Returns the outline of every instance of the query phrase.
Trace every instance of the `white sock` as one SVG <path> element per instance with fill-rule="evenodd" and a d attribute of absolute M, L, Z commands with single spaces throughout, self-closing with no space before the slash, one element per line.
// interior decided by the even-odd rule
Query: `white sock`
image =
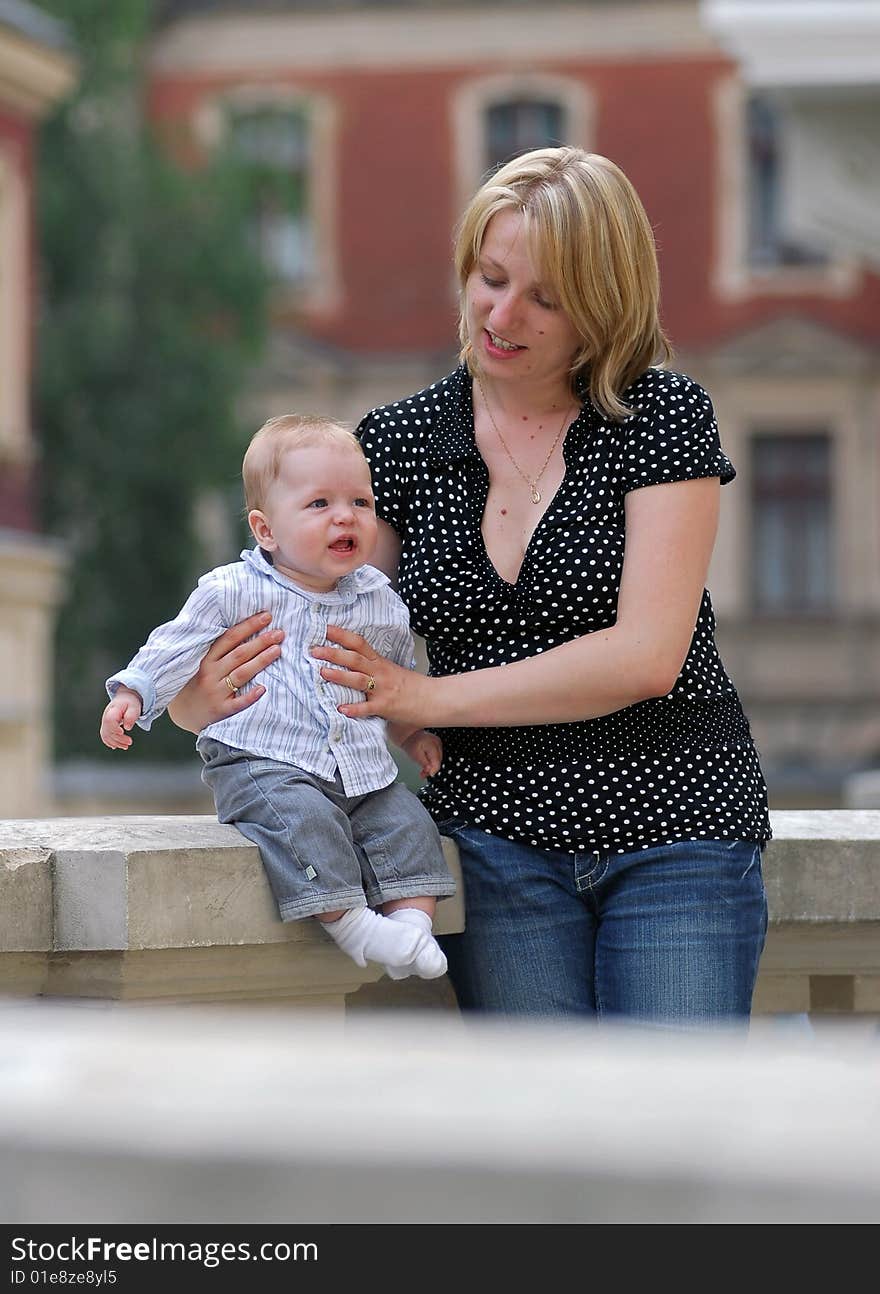
<path fill-rule="evenodd" d="M 402 966 L 385 965 L 386 972 L 391 979 L 402 979 L 413 973 L 421 978 L 430 979 L 439 977 L 447 972 L 447 959 L 432 934 L 432 919 L 427 912 L 416 908 L 399 908 L 388 914 L 387 920 L 415 928 L 421 932 L 420 942 L 413 959 L 410 963 Z"/>
<path fill-rule="evenodd" d="M 334 922 L 321 922 L 323 927 L 338 946 L 345 952 L 361 967 L 366 966 L 368 960 L 396 968 L 410 965 L 418 954 L 422 937 L 420 931 L 401 927 L 368 907 L 362 907 L 349 910 Z"/>

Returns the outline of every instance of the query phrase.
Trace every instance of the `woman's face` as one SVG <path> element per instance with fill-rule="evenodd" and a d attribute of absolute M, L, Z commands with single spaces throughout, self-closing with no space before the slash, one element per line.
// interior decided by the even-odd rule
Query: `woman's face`
<path fill-rule="evenodd" d="M 479 257 L 466 283 L 465 316 L 468 333 L 480 371 L 497 380 L 515 379 L 538 383 L 563 381 L 568 385 L 568 371 L 582 339 L 546 284 L 542 284 L 533 265 L 522 213 L 512 210 L 497 213 L 487 225 Z"/>

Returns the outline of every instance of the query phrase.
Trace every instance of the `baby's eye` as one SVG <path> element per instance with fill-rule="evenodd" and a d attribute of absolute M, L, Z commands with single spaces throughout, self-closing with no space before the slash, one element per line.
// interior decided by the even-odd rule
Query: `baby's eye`
<path fill-rule="evenodd" d="M 356 507 L 367 508 L 372 508 L 372 500 L 364 497 L 359 497 L 354 500 L 354 504 Z"/>
<path fill-rule="evenodd" d="M 312 500 L 307 506 L 310 508 L 322 508 L 327 506 L 327 499 L 322 497 Z"/>

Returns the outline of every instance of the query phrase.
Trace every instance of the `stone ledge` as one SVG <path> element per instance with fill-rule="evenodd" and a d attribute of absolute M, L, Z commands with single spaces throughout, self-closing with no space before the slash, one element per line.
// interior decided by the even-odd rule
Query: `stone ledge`
<path fill-rule="evenodd" d="M 7 993 L 166 1001 L 331 1001 L 341 1006 L 346 995 L 382 978 L 374 966 L 360 971 L 310 922 L 281 923 L 255 846 L 210 815 L 0 820 L 0 983 Z M 772 813 L 774 837 L 763 855 L 771 922 L 756 998 L 756 1011 L 880 1011 L 880 810 L 819 810 Z M 460 885 L 456 896 L 438 904 L 436 927 L 441 934 L 464 929 L 465 911 L 456 850 L 448 839 L 443 845 Z M 392 1002 L 405 1002 L 406 988 L 388 985 Z"/>
<path fill-rule="evenodd" d="M 825 810 L 779 811 L 770 814 L 774 836 L 764 853 L 764 869 L 771 920 L 776 923 L 880 922 L 880 810 Z"/>
<path fill-rule="evenodd" d="M 341 1007 L 347 995 L 382 977 L 378 966 L 358 967 L 335 947 L 314 921 L 281 922 L 256 847 L 233 828 L 207 815 L 0 820 L 0 984 L 6 993 L 151 1001 L 283 1001 Z M 442 934 L 464 929 L 460 882 L 457 896 L 439 902 L 435 927 Z M 456 851 L 449 840 L 443 843 L 453 872 L 459 876 Z"/>
<path fill-rule="evenodd" d="M 335 1223 L 870 1223 L 880 1214 L 880 1102 L 877 1081 L 878 1043 L 842 1026 L 808 1041 L 758 1027 L 749 1036 L 568 1027 L 523 1021 L 462 1023 L 458 1018 L 378 1015 L 345 1024 L 304 1016 L 291 1028 L 271 1012 L 119 1007 L 109 1012 L 79 1004 L 0 1002 L 0 1033 L 5 1059 L 0 1076 L 0 1203 L 6 1223 L 113 1224 Z"/>

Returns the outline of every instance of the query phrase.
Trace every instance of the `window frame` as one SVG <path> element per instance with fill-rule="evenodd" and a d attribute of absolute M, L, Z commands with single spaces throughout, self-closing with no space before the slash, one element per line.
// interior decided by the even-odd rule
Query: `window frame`
<path fill-rule="evenodd" d="M 484 120 L 487 112 L 492 106 L 521 99 L 556 102 L 562 108 L 567 131 L 566 143 L 591 150 L 595 133 L 596 101 L 594 92 L 585 81 L 562 75 L 526 72 L 516 72 L 466 80 L 452 97 L 450 106 L 455 178 L 452 221 L 456 220 L 485 176 Z"/>
<path fill-rule="evenodd" d="M 271 104 L 227 107 L 226 129 L 232 141 L 233 151 L 251 173 L 251 183 L 255 189 L 262 187 L 257 208 L 252 214 L 252 227 L 261 257 L 276 290 L 295 292 L 307 290 L 314 275 L 313 232 L 309 201 L 311 175 L 310 124 L 308 116 L 302 106 Z M 272 214 L 266 197 L 270 188 L 274 199 L 286 188 L 293 192 L 299 189 L 304 184 L 305 193 L 301 194 L 295 210 L 289 202 L 285 204 L 283 192 L 277 223 L 297 229 L 304 247 L 296 259 L 295 273 L 285 273 L 281 257 L 270 248 Z M 260 154 L 260 150 L 249 147 L 246 137 L 249 123 L 258 133 L 263 123 L 275 125 L 295 123 L 298 136 L 295 162 Z"/>
<path fill-rule="evenodd" d="M 489 173 L 509 159 L 533 148 L 565 143 L 568 136 L 566 107 L 557 97 L 526 95 L 521 93 L 511 97 L 493 100 L 484 106 L 482 112 L 484 159 L 486 165 L 483 173 Z M 517 144 L 496 159 L 489 157 L 492 128 L 492 114 L 504 109 L 518 110 L 528 107 L 555 110 L 559 113 L 561 129 L 553 136 L 552 140 L 543 140 L 539 143 L 527 143 Z"/>
<path fill-rule="evenodd" d="M 756 296 L 816 295 L 833 299 L 853 296 L 860 286 L 861 268 L 856 260 L 833 252 L 822 264 L 782 264 L 763 267 L 751 264 L 749 254 L 749 150 L 748 105 L 752 90 L 737 76 L 725 76 L 716 83 L 714 98 L 716 150 L 715 203 L 716 250 L 712 273 L 713 289 L 723 301 L 736 302 Z"/>
<path fill-rule="evenodd" d="M 338 110 L 331 96 L 300 90 L 287 84 L 260 83 L 239 85 L 222 90 L 202 100 L 193 118 L 195 141 L 206 150 L 217 148 L 227 140 L 231 115 L 233 110 L 275 109 L 281 112 L 302 112 L 309 126 L 308 155 L 308 176 L 306 206 L 314 261 L 312 274 L 298 283 L 276 282 L 273 291 L 273 303 L 277 309 L 303 308 L 322 313 L 337 312 L 343 305 L 339 265 L 336 215 Z"/>
<path fill-rule="evenodd" d="M 784 427 L 753 423 L 748 432 L 749 475 L 750 546 L 748 572 L 749 601 L 752 617 L 762 620 L 829 619 L 839 612 L 837 582 L 835 577 L 837 542 L 834 467 L 835 439 L 833 429 L 821 424 L 801 424 Z M 797 534 L 797 526 L 791 527 L 791 512 L 803 514 L 808 505 L 819 498 L 824 505 L 826 530 L 825 575 L 826 584 L 820 600 L 812 604 L 786 588 L 782 600 L 762 600 L 760 572 L 767 551 L 759 540 L 761 501 L 789 501 L 780 509 L 788 541 L 782 554 L 785 565 L 790 567 L 792 533 Z M 794 472 L 788 481 L 768 482 L 760 480 L 758 467 L 759 445 L 772 443 L 777 447 L 804 449 L 809 441 L 822 445 L 825 457 L 822 490 L 811 489 L 807 475 L 800 483 Z"/>

